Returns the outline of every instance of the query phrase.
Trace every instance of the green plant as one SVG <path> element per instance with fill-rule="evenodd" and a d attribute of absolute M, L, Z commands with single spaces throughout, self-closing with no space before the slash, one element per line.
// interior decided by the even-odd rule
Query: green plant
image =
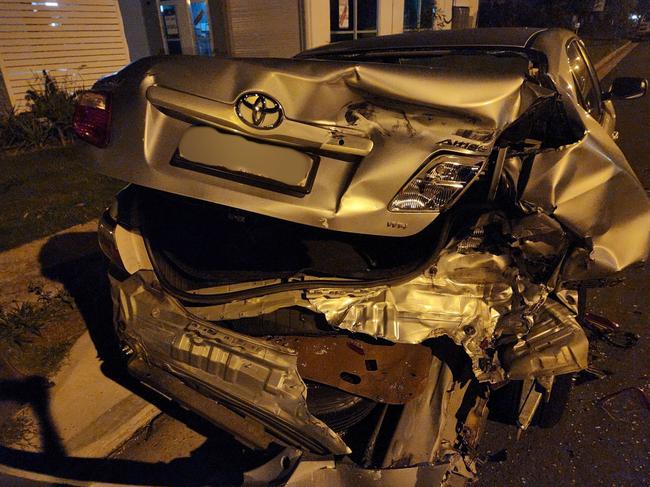
<path fill-rule="evenodd" d="M 10 345 L 21 347 L 31 342 L 34 335 L 39 336 L 41 328 L 44 324 L 46 316 L 44 308 L 36 304 L 24 302 L 16 305 L 10 310 L 0 310 L 0 339 Z"/>
<path fill-rule="evenodd" d="M 0 108 L 0 150 L 25 150 L 42 148 L 54 142 L 64 146 L 74 140 L 73 123 L 76 96 L 79 92 L 69 79 L 56 80 L 44 70 L 41 75 L 37 76 L 35 82 L 26 93 L 25 97 L 26 103 L 25 110 L 19 111 L 14 107 Z"/>
<path fill-rule="evenodd" d="M 66 145 L 73 137 L 73 132 L 72 127 L 75 108 L 75 100 L 79 90 L 74 90 L 68 89 L 70 84 L 68 80 L 64 78 L 61 85 L 44 70 L 42 72 L 42 87 L 37 88 L 33 87 L 26 92 L 25 98 L 28 104 L 29 110 L 34 116 L 36 120 L 40 120 L 46 123 L 52 135 L 57 137 L 62 145 Z"/>
<path fill-rule="evenodd" d="M 64 291 L 57 293 L 47 293 L 37 286 L 30 285 L 29 291 L 38 296 L 37 302 L 24 302 L 15 304 L 8 310 L 0 308 L 0 341 L 10 346 L 16 346 L 20 348 L 32 342 L 34 337 L 40 336 L 42 327 L 50 320 L 59 316 L 65 311 L 73 307 L 73 301 L 69 294 Z"/>
<path fill-rule="evenodd" d="M 51 137 L 51 125 L 49 120 L 38 117 L 30 111 L 18 113 L 15 108 L 11 107 L 0 113 L 0 147 L 5 150 L 14 149 L 24 150 L 43 147 L 47 144 Z"/>

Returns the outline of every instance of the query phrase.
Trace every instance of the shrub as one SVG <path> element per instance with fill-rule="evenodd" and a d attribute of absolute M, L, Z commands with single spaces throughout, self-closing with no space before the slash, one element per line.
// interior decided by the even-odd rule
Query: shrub
<path fill-rule="evenodd" d="M 51 137 L 50 121 L 37 118 L 32 112 L 28 112 L 17 113 L 14 108 L 8 108 L 0 116 L 0 137 L 3 149 L 21 149 L 23 150 L 43 147 L 47 144 Z"/>
<path fill-rule="evenodd" d="M 32 88 L 27 91 L 25 98 L 28 103 L 29 111 L 39 120 L 47 121 L 49 124 L 49 129 L 53 135 L 57 136 L 61 144 L 64 145 L 73 139 L 73 129 L 72 125 L 75 108 L 75 101 L 78 91 L 71 91 L 66 89 L 65 82 L 62 88 L 55 79 L 51 78 L 47 72 L 43 70 L 42 74 L 43 80 L 43 89 L 36 89 Z"/>
<path fill-rule="evenodd" d="M 68 145 L 74 138 L 73 127 L 74 105 L 78 90 L 74 91 L 66 88 L 67 83 L 65 79 L 61 85 L 44 70 L 38 79 L 38 86 L 32 86 L 27 92 L 25 97 L 26 103 L 26 111 L 18 112 L 15 107 L 6 108 L 0 111 L 0 150 L 22 150 L 37 149 L 52 144 Z"/>

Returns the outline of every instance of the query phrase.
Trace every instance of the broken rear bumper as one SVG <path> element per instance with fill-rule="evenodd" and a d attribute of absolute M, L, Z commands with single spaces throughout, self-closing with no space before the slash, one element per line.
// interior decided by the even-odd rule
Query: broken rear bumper
<path fill-rule="evenodd" d="M 163 394 L 191 404 L 191 409 L 220 425 L 251 446 L 266 447 L 270 441 L 267 432 L 285 444 L 318 454 L 345 454 L 351 451 L 338 435 L 308 411 L 306 400 L 306 386 L 297 371 L 297 352 L 276 344 L 237 333 L 192 316 L 175 299 L 160 291 L 152 271 L 141 271 L 121 282 L 113 280 L 112 289 L 116 312 L 117 331 L 122 341 L 133 353 L 129 369 L 134 375 Z"/>

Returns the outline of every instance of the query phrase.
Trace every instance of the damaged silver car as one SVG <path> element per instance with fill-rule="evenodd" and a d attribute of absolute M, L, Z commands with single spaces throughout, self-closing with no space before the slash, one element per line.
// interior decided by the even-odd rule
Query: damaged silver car
<path fill-rule="evenodd" d="M 622 78 L 603 92 L 582 43 L 572 32 L 556 29 L 479 29 L 417 33 L 364 39 L 312 49 L 290 59 L 233 59 L 190 57 L 155 57 L 134 62 L 81 96 L 75 118 L 76 132 L 89 143 L 89 159 L 99 172 L 129 182 L 99 223 L 100 246 L 110 261 L 115 328 L 133 376 L 223 428 L 253 449 L 284 444 L 281 462 L 247 474 L 248 484 L 327 485 L 464 485 L 477 477 L 478 446 L 488 413 L 491 392 L 514 382 L 521 392 L 514 402 L 518 427 L 525 430 L 556 402 L 555 387 L 588 365 L 588 341 L 579 320 L 585 286 L 646 258 L 650 243 L 650 202 L 616 143 L 614 100 L 644 95 L 646 80 Z"/>

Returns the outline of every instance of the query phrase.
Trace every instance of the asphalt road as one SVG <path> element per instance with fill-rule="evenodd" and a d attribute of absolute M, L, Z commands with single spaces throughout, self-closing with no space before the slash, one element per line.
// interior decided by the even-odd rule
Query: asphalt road
<path fill-rule="evenodd" d="M 650 314 L 650 267 L 627 271 L 625 281 L 618 287 L 589 291 L 589 310 L 606 316 L 620 323 L 624 329 L 642 335 L 635 348 L 623 350 L 598 340 L 594 341 L 595 365 L 609 373 L 607 378 L 583 383 L 574 387 L 569 407 L 560 423 L 552 429 L 530 429 L 517 442 L 515 427 L 490 421 L 482 447 L 483 453 L 503 460 L 486 462 L 481 469 L 480 487 L 497 486 L 637 486 L 650 485 L 650 411 L 642 409 L 634 396 L 620 395 L 613 399 L 609 414 L 598 402 L 609 395 L 630 387 L 644 387 L 650 391 L 650 333 L 646 330 Z M 126 445 L 116 458 L 141 462 L 171 462 L 174 467 L 164 471 L 184 483 L 237 484 L 238 473 L 250 460 L 249 452 L 236 443 L 199 422 L 186 426 L 182 413 L 177 419 L 164 414 L 147 430 Z M 640 100 L 617 102 L 620 136 L 619 143 L 646 188 L 650 188 L 650 95 Z M 650 78 L 650 42 L 639 45 L 608 77 L 623 76 L 642 76 Z"/>

